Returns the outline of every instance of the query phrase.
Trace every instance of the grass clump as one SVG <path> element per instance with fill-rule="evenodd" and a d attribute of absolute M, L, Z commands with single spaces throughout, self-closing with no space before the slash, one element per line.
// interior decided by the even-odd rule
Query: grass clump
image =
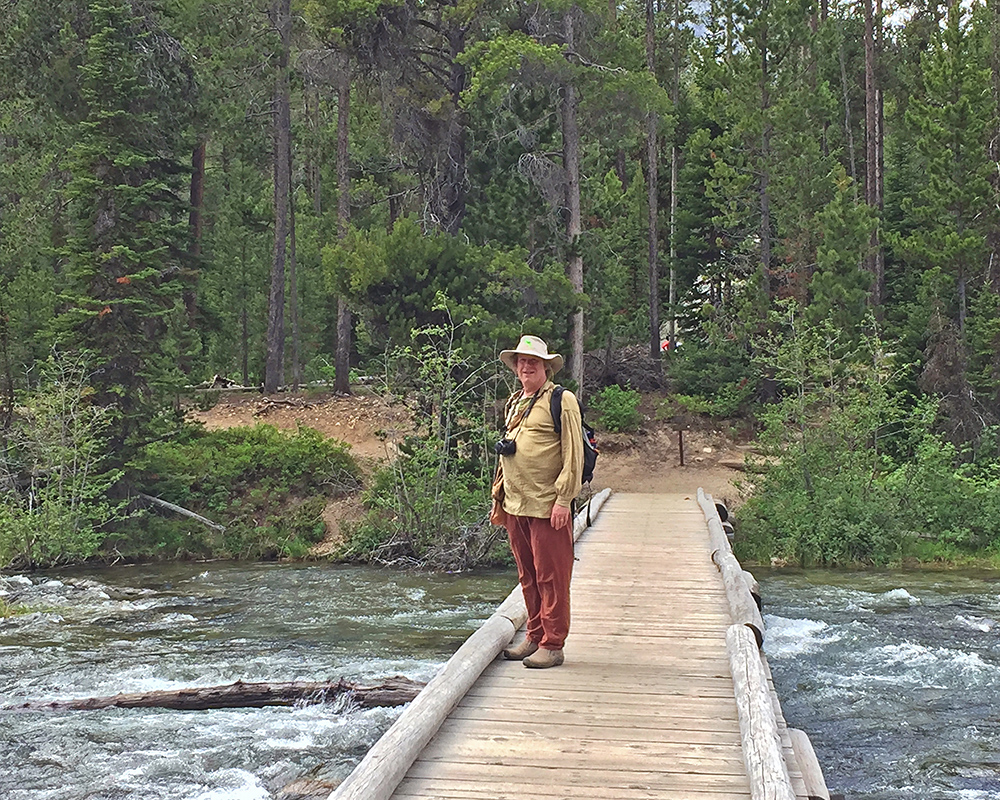
<path fill-rule="evenodd" d="M 19 615 L 30 613 L 31 609 L 21 604 L 9 604 L 4 598 L 0 598 L 0 619 L 2 619 Z"/>

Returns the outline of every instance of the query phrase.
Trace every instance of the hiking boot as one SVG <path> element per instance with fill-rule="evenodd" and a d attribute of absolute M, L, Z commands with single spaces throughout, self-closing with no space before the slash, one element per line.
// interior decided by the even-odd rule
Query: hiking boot
<path fill-rule="evenodd" d="M 538 651 L 538 643 L 526 638 L 521 643 L 516 646 L 506 648 L 503 652 L 503 657 L 508 660 L 522 660 Z"/>
<path fill-rule="evenodd" d="M 540 649 L 532 655 L 523 659 L 523 665 L 529 668 L 542 669 L 559 666 L 564 663 L 563 649 L 553 650 Z"/>

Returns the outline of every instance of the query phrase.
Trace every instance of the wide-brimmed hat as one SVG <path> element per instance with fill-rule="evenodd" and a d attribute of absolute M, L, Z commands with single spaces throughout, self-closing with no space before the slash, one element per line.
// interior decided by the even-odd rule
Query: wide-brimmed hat
<path fill-rule="evenodd" d="M 556 353 L 550 354 L 546 343 L 538 337 L 530 335 L 521 336 L 518 346 L 514 349 L 501 351 L 499 359 L 512 370 L 516 372 L 516 355 L 523 355 L 536 357 L 545 361 L 553 375 L 562 368 L 564 361 L 563 357 Z"/>

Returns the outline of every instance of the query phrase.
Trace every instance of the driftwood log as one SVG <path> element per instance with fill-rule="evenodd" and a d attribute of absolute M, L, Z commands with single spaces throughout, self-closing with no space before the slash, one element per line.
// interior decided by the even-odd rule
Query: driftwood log
<path fill-rule="evenodd" d="M 113 696 L 84 698 L 70 701 L 30 702 L 0 709 L 6 711 L 91 710 L 115 707 L 120 708 L 165 708 L 179 710 L 200 710 L 230 708 L 259 708 L 267 706 L 287 706 L 299 703 L 323 703 L 345 695 L 362 708 L 389 707 L 401 705 L 413 700 L 424 685 L 398 676 L 372 686 L 365 686 L 343 680 L 324 682 L 249 683 L 238 681 L 230 685 L 121 694 Z"/>
<path fill-rule="evenodd" d="M 139 492 L 137 497 L 150 504 L 156 505 L 189 518 L 193 519 L 210 528 L 224 532 L 226 527 L 178 505 L 171 503 L 160 498 Z"/>
<path fill-rule="evenodd" d="M 279 407 L 286 407 L 298 409 L 310 409 L 315 407 L 315 404 L 308 401 L 296 398 L 281 398 L 277 399 L 266 397 L 255 404 L 255 408 L 251 415 L 254 417 L 265 416 L 271 411 Z"/>

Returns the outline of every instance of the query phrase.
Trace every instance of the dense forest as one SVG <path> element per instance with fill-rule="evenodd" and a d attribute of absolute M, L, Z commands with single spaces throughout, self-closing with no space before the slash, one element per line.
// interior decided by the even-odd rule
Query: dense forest
<path fill-rule="evenodd" d="M 564 381 L 603 408 L 610 426 L 639 387 L 588 370 L 585 354 L 638 346 L 648 357 L 649 385 L 667 390 L 663 414 L 752 418 L 761 438 L 757 489 L 743 516 L 744 556 L 814 563 L 890 563 L 913 553 L 936 557 L 1000 549 L 1000 109 L 1000 13 L 994 1 L 883 7 L 880 0 L 646 1 L 642 3 L 316 0 L 10 0 L 0 16 L 0 565 L 43 565 L 103 556 L 301 556 L 318 534 L 316 498 L 359 486 L 359 472 L 346 450 L 303 431 L 289 439 L 262 428 L 209 436 L 182 423 L 190 387 L 221 377 L 271 393 L 323 381 L 350 392 L 353 374 L 381 375 L 385 390 L 415 396 L 427 419 L 399 464 L 373 477 L 364 490 L 371 512 L 346 554 L 409 553 L 417 562 L 478 563 L 495 541 L 484 522 L 494 401 L 504 390 L 494 354 L 530 330 L 570 357 Z M 157 511 L 165 501 L 200 512 L 197 535 Z"/>

